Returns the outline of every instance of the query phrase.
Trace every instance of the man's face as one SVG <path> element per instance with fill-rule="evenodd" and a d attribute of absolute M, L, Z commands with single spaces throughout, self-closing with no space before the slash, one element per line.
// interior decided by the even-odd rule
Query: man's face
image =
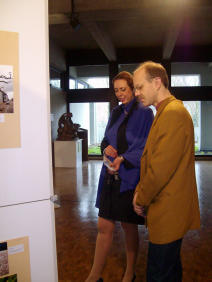
<path fill-rule="evenodd" d="M 157 92 L 155 88 L 155 86 L 154 79 L 147 79 L 147 76 L 144 69 L 143 69 L 136 71 L 133 78 L 135 93 L 135 95 L 140 102 L 145 106 L 155 105 L 156 104 Z"/>

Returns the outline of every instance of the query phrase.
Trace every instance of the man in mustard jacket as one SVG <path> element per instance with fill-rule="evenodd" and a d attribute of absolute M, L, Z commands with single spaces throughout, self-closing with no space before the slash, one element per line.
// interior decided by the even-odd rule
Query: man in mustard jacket
<path fill-rule="evenodd" d="M 149 233 L 149 244 L 147 268 L 147 282 L 178 282 L 182 281 L 182 269 L 180 255 L 180 251 L 183 237 L 189 229 L 198 229 L 200 226 L 200 218 L 195 173 L 194 142 L 194 133 L 192 119 L 181 101 L 172 96 L 168 89 L 169 83 L 167 73 L 162 65 L 152 62 L 145 62 L 138 67 L 134 73 L 134 80 L 135 94 L 140 101 L 146 106 L 152 105 L 156 107 L 157 112 L 146 143 L 141 160 L 140 182 L 137 184 L 133 202 L 135 212 L 140 215 L 146 217 L 146 222 Z"/>

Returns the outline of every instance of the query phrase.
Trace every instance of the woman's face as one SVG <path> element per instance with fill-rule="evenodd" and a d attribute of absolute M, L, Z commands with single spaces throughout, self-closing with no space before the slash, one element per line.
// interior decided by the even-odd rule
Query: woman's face
<path fill-rule="evenodd" d="M 131 89 L 127 83 L 127 81 L 123 79 L 119 79 L 114 81 L 114 91 L 116 96 L 121 103 L 126 104 L 128 103 L 134 98 L 133 93 Z"/>

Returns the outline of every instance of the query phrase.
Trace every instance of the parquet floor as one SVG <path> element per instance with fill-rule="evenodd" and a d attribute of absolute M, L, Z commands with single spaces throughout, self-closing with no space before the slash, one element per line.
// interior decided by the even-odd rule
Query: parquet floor
<path fill-rule="evenodd" d="M 97 230 L 96 226 L 97 220 L 97 210 L 94 206 L 95 202 L 97 185 L 102 162 L 97 160 L 83 162 L 82 168 L 75 169 L 63 168 L 54 168 L 54 184 L 55 194 L 60 195 L 61 207 L 55 210 L 56 218 L 56 229 L 59 281 L 62 282 L 83 282 L 89 273 L 92 263 L 95 245 Z M 192 231 L 187 234 L 184 239 L 182 249 L 183 275 L 183 282 L 207 282 L 212 281 L 212 161 L 196 161 L 196 173 L 201 213 L 201 229 L 197 231 Z M 105 282 L 116 282 L 120 281 L 124 271 L 125 263 L 125 258 L 123 234 L 118 222 L 117 224 L 112 248 L 104 271 L 103 276 Z M 139 227 L 140 239 L 140 249 L 136 272 L 137 276 L 136 281 L 145 281 L 145 274 L 148 240 L 148 233 L 144 226 Z"/>

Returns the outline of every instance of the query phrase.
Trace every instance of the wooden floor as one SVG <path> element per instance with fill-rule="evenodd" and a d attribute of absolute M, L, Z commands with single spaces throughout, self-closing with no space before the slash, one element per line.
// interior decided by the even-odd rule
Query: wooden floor
<path fill-rule="evenodd" d="M 55 209 L 56 217 L 56 227 L 57 247 L 58 263 L 59 281 L 83 282 L 89 273 L 92 263 L 97 232 L 96 226 L 98 210 L 94 207 L 99 174 L 102 162 L 93 160 L 84 163 L 82 168 L 75 169 L 63 168 L 56 168 L 54 171 L 54 180 L 55 194 L 60 195 L 61 204 L 60 208 Z M 196 173 L 201 213 L 201 229 L 197 231 L 191 231 L 185 236 L 182 247 L 183 279 L 184 282 L 207 282 L 212 281 L 212 161 L 196 161 Z M 123 233 L 118 222 L 117 224 L 113 244 L 103 276 L 105 282 L 116 282 L 120 281 L 124 271 L 125 263 L 125 258 Z M 139 227 L 140 239 L 140 249 L 136 272 L 137 277 L 136 281 L 145 281 L 145 274 L 148 240 L 148 233 L 144 226 Z"/>

